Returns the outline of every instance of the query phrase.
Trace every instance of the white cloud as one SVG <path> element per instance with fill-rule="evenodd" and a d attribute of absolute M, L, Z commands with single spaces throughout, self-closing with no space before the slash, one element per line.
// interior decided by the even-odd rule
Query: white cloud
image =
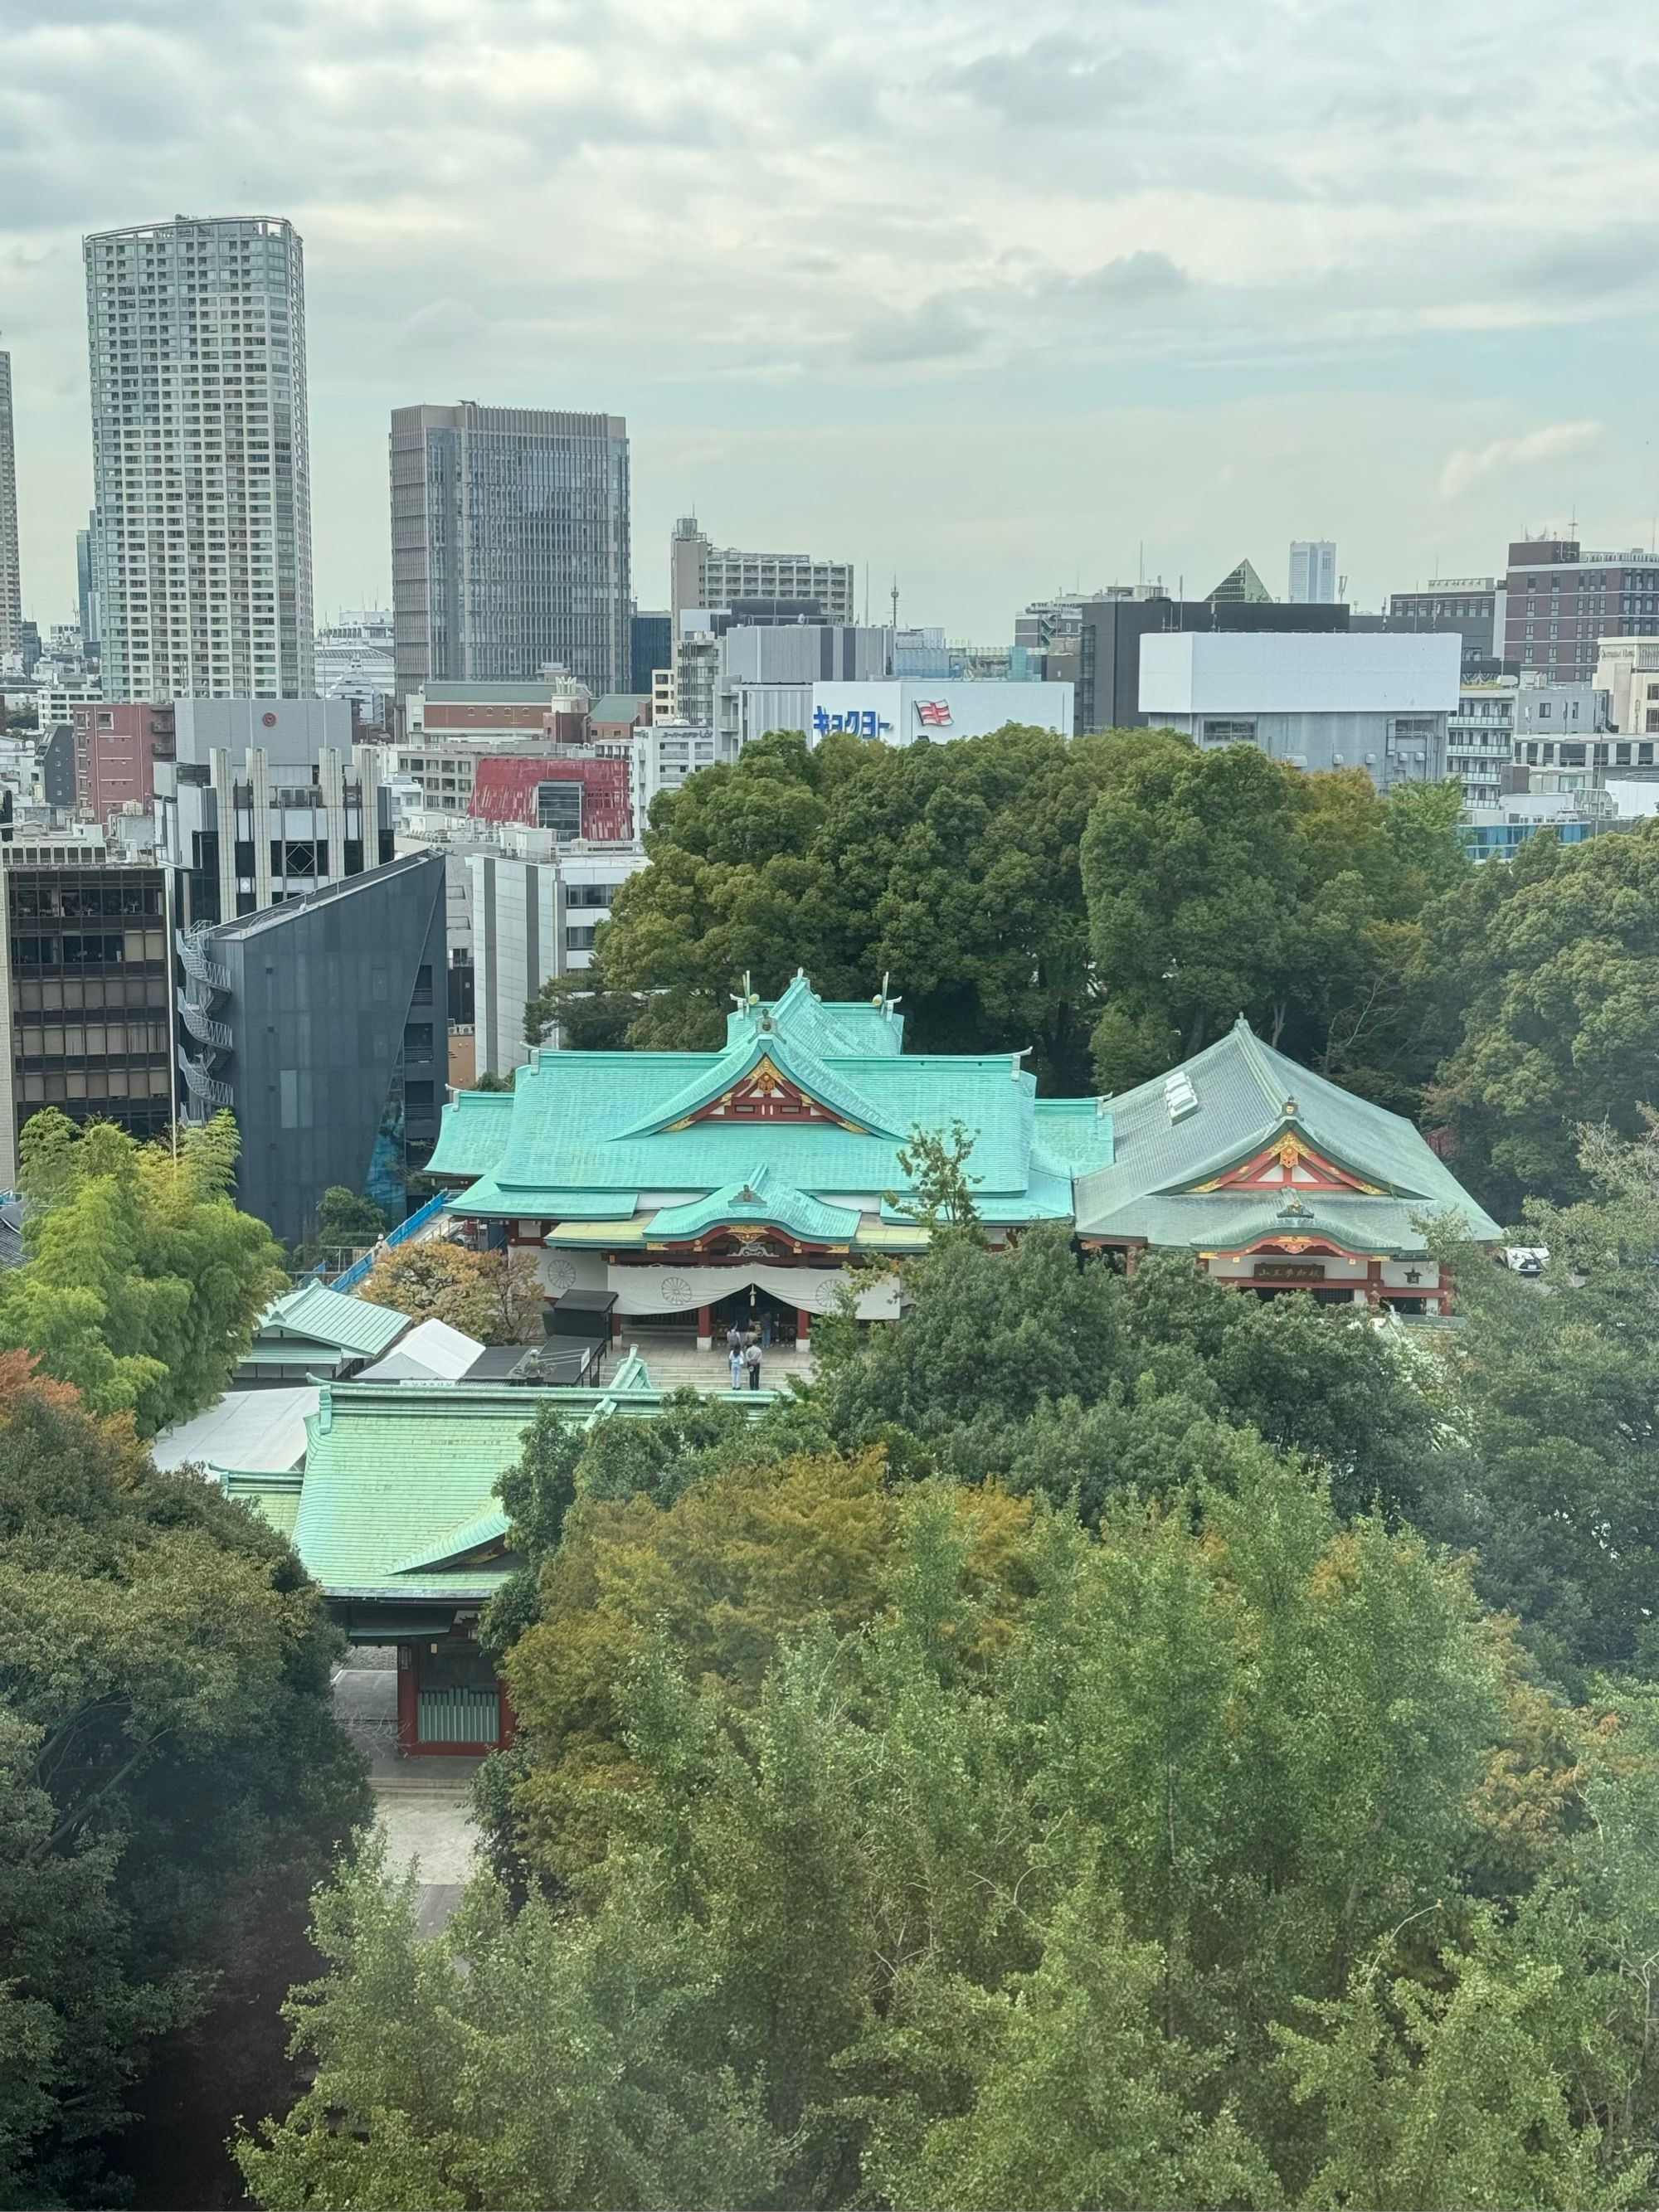
<path fill-rule="evenodd" d="M 1654 204 L 1659 156 L 1641 73 L 1651 0 L 1603 0 L 1563 52 L 1547 0 L 1512 0 L 1504 14 L 1416 0 L 1359 11 L 1347 0 L 1027 1 L 1015 19 L 1000 0 L 58 0 L 50 19 L 28 0 L 0 0 L 0 307 L 18 387 L 26 592 L 46 618 L 65 610 L 89 483 L 80 233 L 183 210 L 287 213 L 306 237 L 319 599 L 386 586 L 384 434 L 392 404 L 457 396 L 625 410 L 635 438 L 637 589 L 647 604 L 662 595 L 658 528 L 690 489 L 652 474 L 708 438 L 732 456 L 694 487 L 713 523 L 750 498 L 751 451 L 801 494 L 775 525 L 787 544 L 814 544 L 837 512 L 817 457 L 833 447 L 843 481 L 860 480 L 861 454 L 926 422 L 926 449 L 970 476 L 1023 425 L 1131 421 L 1146 404 L 1190 422 L 1212 476 L 1187 483 L 1178 439 L 1130 516 L 1127 477 L 1093 489 L 1095 564 L 1105 514 L 1130 549 L 1213 493 L 1211 428 L 1268 398 L 1302 428 L 1315 482 L 1370 481 L 1367 456 L 1349 444 L 1314 449 L 1321 423 L 1418 425 L 1410 479 L 1472 513 L 1553 490 L 1553 465 L 1595 461 L 1640 504 L 1659 248 L 1639 220 L 1610 228 L 1609 212 Z M 1029 572 L 1061 486 L 1034 467 L 1012 471 L 983 567 L 958 528 L 933 569 L 932 617 L 961 631 L 1042 586 Z M 1425 556 L 1423 515 L 1358 511 L 1343 557 L 1380 592 Z M 1234 509 L 1194 526 L 1193 563 L 1219 574 L 1237 557 Z M 1591 405 L 1606 428 L 1598 445 L 1534 446 L 1536 422 Z M 878 559 L 890 495 L 875 482 L 846 526 L 850 552 Z M 1610 337 L 1568 366 L 1553 333 L 1582 334 L 1599 317 Z M 1547 42 L 1552 68 L 1517 73 L 1510 57 Z"/>
<path fill-rule="evenodd" d="M 1548 424 L 1513 436 L 1496 438 L 1478 447 L 1459 447 L 1449 454 L 1440 473 L 1439 488 L 1442 497 L 1454 500 L 1481 479 L 1534 465 L 1550 462 L 1595 444 L 1605 434 L 1602 423 L 1589 420 Z"/>

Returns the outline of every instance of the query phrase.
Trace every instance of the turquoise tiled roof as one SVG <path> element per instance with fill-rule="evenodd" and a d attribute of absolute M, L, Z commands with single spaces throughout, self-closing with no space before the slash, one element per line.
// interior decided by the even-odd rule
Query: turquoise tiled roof
<path fill-rule="evenodd" d="M 751 1223 L 776 1227 L 801 1240 L 823 1243 L 847 1243 L 859 1228 L 858 1210 L 830 1206 L 798 1189 L 763 1165 L 740 1182 L 732 1183 L 689 1203 L 660 1209 L 647 1224 L 647 1236 L 653 1239 L 672 1241 L 692 1238 L 724 1222 Z"/>
<path fill-rule="evenodd" d="M 500 1559 L 466 1566 L 443 1564 L 500 1534 L 496 1481 L 519 1459 L 525 1427 L 544 1404 L 557 1404 L 575 1426 L 608 1414 L 652 1418 L 662 1404 L 641 1362 L 627 1361 L 607 1388 L 567 1389 L 460 1382 L 335 1383 L 325 1389 L 318 1412 L 307 1423 L 308 1449 L 292 1540 L 307 1572 L 331 1596 L 483 1597 L 513 1570 Z"/>
<path fill-rule="evenodd" d="M 1115 1134 L 1111 1112 L 1097 1098 L 1053 1100 L 1038 1098 L 1036 1106 L 1036 1153 L 1054 1171 L 1069 1176 L 1110 1165 L 1115 1155 Z"/>
<path fill-rule="evenodd" d="M 473 1178 L 489 1172 L 505 1146 L 510 1132 L 514 1093 L 463 1091 L 443 1110 L 441 1140 L 428 1163 L 428 1172 L 445 1176 Z"/>
<path fill-rule="evenodd" d="M 247 1358 L 248 1364 L 293 1363 L 305 1347 L 324 1346 L 340 1353 L 372 1356 L 384 1351 L 409 1325 L 410 1317 L 393 1310 L 334 1290 L 313 1279 L 275 1301 L 262 1317 Z"/>
<path fill-rule="evenodd" d="M 1407 1121 L 1346 1091 L 1280 1054 L 1256 1036 L 1242 1018 L 1227 1036 L 1169 1075 L 1157 1077 L 1110 1101 L 1115 1150 L 1112 1164 L 1077 1176 L 1074 1202 L 1079 1233 L 1211 1249 L 1239 1241 L 1240 1207 L 1261 1210 L 1261 1194 L 1198 1193 L 1194 1189 L 1293 1129 L 1310 1148 L 1380 1188 L 1378 1198 L 1302 1192 L 1304 1201 L 1329 1222 L 1344 1221 L 1364 1249 L 1420 1252 L 1424 1243 L 1411 1218 L 1461 1215 L 1475 1238 L 1494 1240 L 1502 1233 Z M 1171 1087 L 1182 1076 L 1192 1097 L 1172 1100 Z"/>
<path fill-rule="evenodd" d="M 823 1005 L 799 976 L 772 1006 L 743 1008 L 728 1018 L 728 1045 L 720 1054 L 540 1052 L 518 1074 L 514 1092 L 491 1100 L 490 1142 L 481 1142 L 471 1093 L 448 1109 L 430 1170 L 449 1177 L 474 1176 L 454 1208 L 464 1214 L 577 1220 L 623 1218 L 621 1199 L 660 1193 L 672 1206 L 690 1206 L 751 1179 L 761 1164 L 785 1186 L 828 1205 L 857 1198 L 868 1208 L 907 1183 L 896 1158 L 917 1126 L 943 1130 L 959 1119 L 971 1139 L 976 1200 L 987 1219 L 1017 1222 L 1067 1212 L 1070 1167 L 1058 1144 L 1037 1151 L 1036 1083 L 1014 1055 L 910 1055 L 901 1053 L 901 1024 L 884 1005 Z M 801 1088 L 854 1124 L 719 1115 L 672 1127 L 720 1095 L 765 1053 Z M 564 1202 L 575 1191 L 596 1202 L 582 1212 Z M 599 1212 L 597 1201 L 611 1193 L 616 1211 Z"/>

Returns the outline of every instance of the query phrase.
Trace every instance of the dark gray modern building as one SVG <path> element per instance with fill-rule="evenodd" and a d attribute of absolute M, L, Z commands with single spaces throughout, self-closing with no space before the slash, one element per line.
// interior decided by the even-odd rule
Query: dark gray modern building
<path fill-rule="evenodd" d="M 532 678 L 546 665 L 562 665 L 597 696 L 628 689 L 631 672 L 628 439 L 623 418 L 600 414 L 491 407 L 468 401 L 453 406 L 416 405 L 393 410 L 389 440 L 396 684 L 399 702 L 430 679 L 465 681 Z"/>
<path fill-rule="evenodd" d="M 290 1243 L 305 1235 L 323 1189 L 336 1184 L 370 1195 L 398 1218 L 407 1211 L 407 1188 L 435 1144 L 447 1074 L 446 863 L 435 852 L 411 855 L 235 921 L 179 933 L 176 943 L 185 978 L 177 1009 L 185 1115 L 198 1121 L 228 1106 L 240 1127 L 238 1202 Z"/>
<path fill-rule="evenodd" d="M 164 875 L 160 866 L 110 865 L 98 848 L 46 835 L 0 846 L 0 954 L 7 982 L 0 1018 L 0 1188 L 15 1187 L 18 1139 L 25 1121 L 46 1107 L 56 1107 L 75 1121 L 112 1120 L 140 1139 L 160 1136 L 170 1124 L 173 1093 Z"/>
<path fill-rule="evenodd" d="M 1176 599 L 1149 594 L 1132 597 L 1112 594 L 1079 602 L 1077 642 L 1075 727 L 1078 733 L 1144 726 L 1150 719 L 1139 708 L 1141 639 L 1152 633 L 1192 631 L 1344 632 L 1350 627 L 1350 611 L 1346 604 L 1288 603 L 1242 599 Z"/>

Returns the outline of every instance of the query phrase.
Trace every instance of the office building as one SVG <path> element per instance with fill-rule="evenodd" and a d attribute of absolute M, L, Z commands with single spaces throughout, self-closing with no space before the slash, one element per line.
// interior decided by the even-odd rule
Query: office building
<path fill-rule="evenodd" d="M 94 518 L 89 515 L 88 526 L 76 533 L 77 611 L 83 652 L 88 659 L 96 662 L 100 656 L 98 599 L 94 547 Z"/>
<path fill-rule="evenodd" d="M 1547 538 L 1510 543 L 1506 586 L 1504 658 L 1553 682 L 1589 684 L 1594 678 L 1601 639 L 1647 635 L 1659 624 L 1659 555 L 1638 548 L 1626 551 L 1584 551 L 1577 539 Z"/>
<path fill-rule="evenodd" d="M 1205 749 L 1224 744 L 1252 744 L 1271 757 L 1310 771 L 1363 766 L 1384 793 L 1402 781 L 1437 781 L 1446 777 L 1448 722 L 1459 706 L 1461 642 L 1453 635 L 1303 635 L 1162 632 L 1141 641 L 1139 706 L 1143 720 L 1190 735 Z"/>
<path fill-rule="evenodd" d="M 1463 640 L 1465 668 L 1470 672 L 1474 661 L 1504 659 L 1506 590 L 1504 580 L 1491 575 L 1432 580 L 1425 586 L 1389 595 L 1386 621 L 1388 629 L 1426 632 L 1455 631 Z"/>
<path fill-rule="evenodd" d="M 894 674 L 894 632 L 882 626 L 791 623 L 731 626 L 714 642 L 717 652 L 707 687 L 693 702 L 702 712 L 680 711 L 674 720 L 714 729 L 723 744 L 736 750 L 773 728 L 806 730 L 811 726 L 814 684 L 880 682 Z"/>
<path fill-rule="evenodd" d="M 630 752 L 632 812 L 636 829 L 641 830 L 648 821 L 651 804 L 659 791 L 678 789 L 690 775 L 705 767 L 733 761 L 739 748 L 737 741 L 710 728 L 665 721 L 637 727 L 633 733 Z M 804 728 L 804 720 L 793 726 Z"/>
<path fill-rule="evenodd" d="M 1622 734 L 1659 732 L 1659 635 L 1607 637 L 1601 640 L 1593 681 L 1595 688 L 1608 692 L 1611 728 Z"/>
<path fill-rule="evenodd" d="M 630 665 L 628 687 L 635 692 L 650 696 L 656 673 L 672 665 L 673 623 L 668 611 L 635 611 L 630 623 Z"/>
<path fill-rule="evenodd" d="M 592 961 L 596 929 L 609 918 L 616 890 L 647 864 L 642 848 L 633 842 L 557 852 L 547 833 L 539 833 L 541 850 L 531 844 L 468 853 L 465 859 L 471 932 L 477 1064 L 477 1073 L 507 1073 L 530 1059 L 523 1035 L 525 1006 L 547 981 L 586 969 Z M 538 840 L 538 831 L 516 832 L 518 839 Z"/>
<path fill-rule="evenodd" d="M 92 235 L 83 240 L 89 335 L 95 505 L 92 546 L 105 695 L 114 699 L 304 698 L 314 690 L 302 241 L 284 219 L 179 219 Z"/>
<path fill-rule="evenodd" d="M 735 601 L 769 599 L 813 601 L 821 609 L 823 619 L 833 624 L 850 624 L 856 621 L 854 568 L 852 563 L 828 562 L 804 554 L 765 554 L 714 545 L 694 516 L 677 520 L 671 538 L 671 635 L 678 641 L 686 611 L 730 608 Z"/>
<path fill-rule="evenodd" d="M 602 414 L 485 406 L 471 401 L 452 406 L 415 405 L 392 410 L 390 440 L 391 511 L 397 694 L 402 698 L 434 678 L 461 682 L 523 679 L 557 664 L 597 694 L 626 688 L 631 671 L 628 439 L 623 418 Z"/>
<path fill-rule="evenodd" d="M 459 683 L 431 680 L 401 701 L 406 741 L 414 745 L 437 741 L 461 741 L 483 746 L 525 740 L 578 744 L 586 742 L 588 711 L 593 697 L 587 687 L 561 670 L 550 670 L 515 681 Z"/>
<path fill-rule="evenodd" d="M 1306 541 L 1291 541 L 1290 550 L 1288 599 L 1294 604 L 1334 604 L 1340 599 L 1334 542 L 1329 540 Z"/>
<path fill-rule="evenodd" d="M 408 1182 L 422 1169 L 436 1139 L 448 1067 L 444 860 L 434 853 L 412 854 L 240 918 L 177 933 L 182 983 L 176 1003 L 184 1114 L 202 1121 L 223 1107 L 234 1113 L 242 1141 L 237 1170 L 237 1202 L 289 1243 L 305 1235 L 321 1192 L 334 1184 L 366 1194 L 398 1218 L 409 1210 Z"/>
<path fill-rule="evenodd" d="M 172 1121 L 172 1036 L 164 875 L 156 866 L 111 866 L 100 847 L 46 834 L 0 845 L 0 955 L 9 985 L 1 1003 L 7 1033 L 0 1044 L 0 1188 L 16 1188 L 18 1138 L 27 1118 L 47 1106 L 56 1107 L 74 1121 L 111 1120 L 141 1139 L 161 1134 Z"/>
<path fill-rule="evenodd" d="M 0 658 L 22 650 L 22 617 L 15 455 L 15 430 L 10 352 L 0 349 Z"/>
<path fill-rule="evenodd" d="M 143 702 L 88 701 L 73 703 L 70 711 L 73 759 L 73 787 L 70 802 L 82 819 L 106 825 L 111 814 L 125 807 L 151 808 L 155 797 L 155 761 L 173 761 L 174 711 L 171 705 L 152 705 Z"/>
<path fill-rule="evenodd" d="M 384 755 L 374 744 L 354 744 L 349 704 L 308 699 L 278 702 L 179 700 L 174 703 L 174 757 L 155 763 L 156 835 L 160 858 L 174 874 L 175 917 L 185 929 L 246 916 L 374 868 L 393 856 L 392 830 Z"/>
<path fill-rule="evenodd" d="M 1080 733 L 1145 725 L 1147 718 L 1140 708 L 1140 656 L 1143 639 L 1159 632 L 1320 633 L 1347 632 L 1351 611 L 1344 603 L 1293 605 L 1247 598 L 1195 600 L 1170 599 L 1159 586 L 1116 589 L 1079 603 L 1076 647 L 1076 727 Z"/>

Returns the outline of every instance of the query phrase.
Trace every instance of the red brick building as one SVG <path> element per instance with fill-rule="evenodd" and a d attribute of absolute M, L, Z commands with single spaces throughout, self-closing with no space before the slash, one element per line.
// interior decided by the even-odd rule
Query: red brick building
<path fill-rule="evenodd" d="M 1621 552 L 1585 552 L 1576 539 L 1541 538 L 1510 544 L 1503 657 L 1555 683 L 1593 683 L 1601 638 L 1652 635 L 1659 615 L 1659 555 L 1637 549 Z"/>
<path fill-rule="evenodd" d="M 90 702 L 71 703 L 75 755 L 76 813 L 82 818 L 102 823 L 129 801 L 147 807 L 154 803 L 155 759 L 172 760 L 174 749 L 173 710 L 170 705 L 155 706 L 138 702 Z"/>

